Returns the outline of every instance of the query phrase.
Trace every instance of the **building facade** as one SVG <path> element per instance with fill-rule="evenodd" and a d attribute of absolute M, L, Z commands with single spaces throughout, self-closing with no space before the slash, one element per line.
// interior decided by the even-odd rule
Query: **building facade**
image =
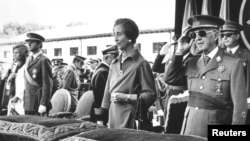
<path fill-rule="evenodd" d="M 69 36 L 62 37 L 60 34 L 56 35 L 51 34 L 55 32 L 53 30 L 49 30 L 44 32 L 35 32 L 40 34 L 46 38 L 46 40 L 43 44 L 43 52 L 51 59 L 57 59 L 61 58 L 67 63 L 72 62 L 72 60 L 75 55 L 79 55 L 83 56 L 87 58 L 102 58 L 102 54 L 101 51 L 107 47 L 111 45 L 115 44 L 114 38 L 112 33 L 107 33 L 87 35 L 72 35 L 68 34 Z M 173 29 L 168 29 L 143 30 L 140 31 L 140 34 L 137 40 L 137 45 L 145 59 L 149 61 L 154 61 L 157 53 L 163 45 L 170 42 L 173 35 Z M 13 53 L 13 46 L 24 43 L 23 41 L 27 38 L 25 34 L 12 39 L 9 39 L 4 41 L 0 41 L 0 60 L 3 62 L 9 62 L 8 64 L 12 63 Z"/>

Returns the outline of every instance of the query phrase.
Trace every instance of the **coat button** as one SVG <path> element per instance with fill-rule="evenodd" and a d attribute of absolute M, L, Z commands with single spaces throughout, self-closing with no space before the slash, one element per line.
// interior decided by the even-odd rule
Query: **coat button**
<path fill-rule="evenodd" d="M 221 78 L 218 78 L 218 81 L 221 81 Z"/>
<path fill-rule="evenodd" d="M 205 79 L 206 77 L 207 76 L 202 76 L 202 79 Z"/>
<path fill-rule="evenodd" d="M 201 89 L 201 90 L 205 88 L 202 86 L 200 86 L 199 89 Z"/>
<path fill-rule="evenodd" d="M 199 107 L 195 107 L 195 110 L 199 110 Z"/>

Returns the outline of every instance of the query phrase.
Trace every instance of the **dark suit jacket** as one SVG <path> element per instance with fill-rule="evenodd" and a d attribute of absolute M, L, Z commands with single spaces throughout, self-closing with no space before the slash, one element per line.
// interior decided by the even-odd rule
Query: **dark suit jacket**
<path fill-rule="evenodd" d="M 233 56 L 240 58 L 242 60 L 242 64 L 244 68 L 244 72 L 246 80 L 246 91 L 248 95 L 249 98 L 250 94 L 250 53 L 249 49 L 245 48 L 241 46 L 240 46 Z"/>
<path fill-rule="evenodd" d="M 174 85 L 187 85 L 189 92 L 201 93 L 205 97 L 210 97 L 216 103 L 222 103 L 227 108 L 219 109 L 221 108 L 215 109 L 217 108 L 210 109 L 201 107 L 202 103 L 198 100 L 195 106 L 191 105 L 190 99 L 189 99 L 187 108 L 185 112 L 185 117 L 182 130 L 184 134 L 190 134 L 202 136 L 207 136 L 207 124 L 245 124 L 247 109 L 247 102 L 246 100 L 247 96 L 245 86 L 245 81 L 243 68 L 241 60 L 239 59 L 224 53 L 222 49 L 219 50 L 212 60 L 205 66 L 203 61 L 201 57 L 194 57 L 187 61 L 186 67 L 182 65 L 182 56 L 174 56 L 171 64 L 167 72 L 167 82 Z"/>
<path fill-rule="evenodd" d="M 164 59 L 165 55 L 163 55 L 157 54 L 157 55 L 153 64 L 152 69 L 153 72 L 162 73 L 164 72 L 165 64 L 166 63 L 162 63 L 163 59 Z"/>
<path fill-rule="evenodd" d="M 109 71 L 109 66 L 105 65 L 107 64 L 101 63 L 97 68 L 92 77 L 91 84 L 92 90 L 93 88 L 94 100 L 94 107 L 97 108 L 101 107 L 101 105 L 104 93 L 106 83 Z"/>
<path fill-rule="evenodd" d="M 30 58 L 29 56 L 26 62 L 27 64 L 27 68 L 25 71 L 31 76 L 32 80 L 38 84 L 33 83 L 26 78 L 28 77 L 25 77 L 26 89 L 24 97 L 24 105 L 25 111 L 38 111 L 39 105 L 43 105 L 47 107 L 47 111 L 51 108 L 49 103 L 51 96 L 53 84 L 52 77 L 52 69 L 50 60 L 45 56 L 42 54 L 40 54 L 31 63 Z"/>

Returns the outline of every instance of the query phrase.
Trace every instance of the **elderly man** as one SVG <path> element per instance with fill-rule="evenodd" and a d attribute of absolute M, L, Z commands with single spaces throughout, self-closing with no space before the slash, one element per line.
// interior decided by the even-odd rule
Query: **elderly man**
<path fill-rule="evenodd" d="M 241 60 L 224 53 L 224 51 L 218 47 L 219 27 L 224 24 L 224 20 L 217 17 L 201 15 L 190 17 L 188 23 L 193 27 L 189 30 L 194 32 L 196 36 L 190 42 L 194 42 L 198 50 L 202 52 L 201 57 L 191 57 L 183 66 L 182 60 L 184 51 L 190 47 L 190 46 L 185 35 L 179 39 L 177 49 L 167 72 L 167 83 L 174 85 L 186 85 L 190 94 L 187 108 L 186 109 L 182 129 L 182 134 L 196 135 L 204 137 L 207 137 L 207 133 L 208 125 L 213 124 L 245 124 L 247 109 L 247 96 L 245 86 L 245 81 L 243 68 Z"/>
<path fill-rule="evenodd" d="M 94 104 L 93 106 L 95 110 L 95 117 L 92 118 L 94 118 L 102 124 L 101 122 L 104 121 L 104 124 L 106 124 L 108 119 L 108 112 L 104 112 L 103 109 L 100 109 L 102 102 L 103 97 L 106 83 L 109 71 L 109 66 L 114 59 L 118 56 L 119 52 L 117 46 L 111 46 L 102 51 L 103 56 L 103 60 L 97 68 L 93 75 L 91 82 L 91 86 L 93 90 L 94 98 Z"/>
<path fill-rule="evenodd" d="M 34 33 L 29 33 L 27 34 L 28 38 L 24 41 L 28 42 L 30 53 L 31 51 L 31 56 L 27 59 L 26 64 L 25 73 L 24 78 L 25 76 L 25 82 L 26 90 L 24 96 L 24 104 L 25 114 L 32 115 L 44 115 L 44 113 L 48 112 L 51 107 L 50 101 L 52 90 L 53 83 L 52 78 L 52 69 L 50 60 L 42 53 L 42 43 L 46 40 L 41 35 Z"/>
<path fill-rule="evenodd" d="M 243 30 L 243 26 L 235 22 L 231 21 L 226 21 L 225 23 L 220 30 L 221 34 L 221 40 L 223 44 L 225 47 L 225 52 L 229 53 L 230 54 L 241 59 L 242 60 L 242 64 L 244 68 L 244 72 L 246 80 L 246 91 L 248 95 L 248 99 L 250 99 L 249 96 L 250 98 L 250 51 L 244 45 L 239 43 L 240 37 L 240 31 Z M 248 112 L 247 123 L 248 124 L 250 124 L 250 112 Z"/>

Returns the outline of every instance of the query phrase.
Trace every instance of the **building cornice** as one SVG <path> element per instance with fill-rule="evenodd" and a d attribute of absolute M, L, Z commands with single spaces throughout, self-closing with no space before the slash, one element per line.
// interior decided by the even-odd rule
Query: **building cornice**
<path fill-rule="evenodd" d="M 54 38 L 46 39 L 45 42 L 55 42 L 71 40 L 81 40 L 94 38 L 98 38 L 109 37 L 113 36 L 112 33 L 104 33 L 100 34 L 87 35 L 77 36 L 72 36 L 68 37 Z M 140 34 L 150 34 L 161 33 L 170 32 L 174 32 L 174 29 L 172 28 L 163 28 L 161 29 L 152 29 L 142 30 L 141 29 Z M 10 42 L 0 43 L 0 46 L 11 45 L 15 45 L 22 44 L 26 43 L 23 41 L 19 41 L 21 42 L 15 41 L 17 42 Z"/>

